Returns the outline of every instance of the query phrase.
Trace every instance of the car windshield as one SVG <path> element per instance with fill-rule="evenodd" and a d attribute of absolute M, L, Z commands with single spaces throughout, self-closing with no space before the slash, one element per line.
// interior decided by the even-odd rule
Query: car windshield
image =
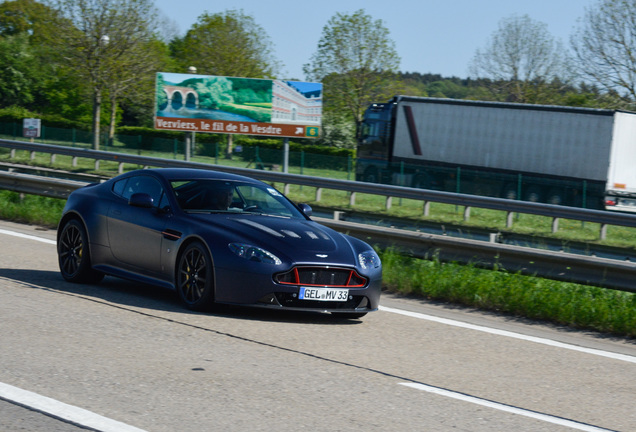
<path fill-rule="evenodd" d="M 182 210 L 192 213 L 220 213 L 218 212 L 264 214 L 296 218 L 303 218 L 301 212 L 295 207 L 277 190 L 264 184 L 245 183 L 237 181 L 202 179 L 195 180 L 172 181 L 171 185 L 178 203 Z"/>

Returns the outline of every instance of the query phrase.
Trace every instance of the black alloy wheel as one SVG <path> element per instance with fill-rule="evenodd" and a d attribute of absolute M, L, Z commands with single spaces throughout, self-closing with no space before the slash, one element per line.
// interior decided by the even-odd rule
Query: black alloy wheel
<path fill-rule="evenodd" d="M 199 311 L 206 311 L 211 309 L 214 304 L 213 271 L 211 259 L 207 250 L 201 243 L 196 242 L 187 246 L 179 258 L 176 280 L 178 293 L 181 299 L 189 309 Z"/>
<path fill-rule="evenodd" d="M 64 226 L 58 240 L 58 261 L 60 270 L 64 279 L 70 282 L 81 283 L 91 283 L 98 282 L 104 277 L 103 273 L 97 271 L 91 268 L 90 252 L 88 246 L 88 238 L 85 230 L 81 222 L 74 220 L 70 220 Z"/>

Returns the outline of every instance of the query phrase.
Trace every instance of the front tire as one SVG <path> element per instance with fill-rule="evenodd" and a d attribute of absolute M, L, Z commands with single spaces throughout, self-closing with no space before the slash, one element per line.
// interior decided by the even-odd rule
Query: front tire
<path fill-rule="evenodd" d="M 60 270 L 63 278 L 67 281 L 75 283 L 95 283 L 100 281 L 104 276 L 104 274 L 95 270 L 91 266 L 91 262 L 90 253 L 86 231 L 82 223 L 77 220 L 72 219 L 65 224 L 60 234 L 57 247 L 58 251 L 58 261 Z"/>
<path fill-rule="evenodd" d="M 205 246 L 198 241 L 187 246 L 179 258 L 176 279 L 176 286 L 180 299 L 189 309 L 197 311 L 208 311 L 213 307 L 215 300 L 214 296 L 213 269 L 211 258 Z"/>

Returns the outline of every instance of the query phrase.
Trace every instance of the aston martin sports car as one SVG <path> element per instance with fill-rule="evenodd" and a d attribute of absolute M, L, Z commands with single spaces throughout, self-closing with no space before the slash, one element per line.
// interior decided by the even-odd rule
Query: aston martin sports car
<path fill-rule="evenodd" d="M 247 177 L 205 170 L 165 168 L 137 170 L 120 175 L 102 183 L 86 185 L 69 195 L 58 229 L 57 244 L 60 271 L 65 281 L 82 283 L 97 283 L 106 275 L 175 289 L 183 303 L 192 310 L 207 311 L 217 303 L 235 304 L 287 310 L 323 311 L 348 318 L 359 318 L 378 308 L 381 289 L 381 262 L 373 248 L 359 239 L 335 231 L 311 220 L 311 207 L 306 204 L 295 204 L 269 184 Z"/>

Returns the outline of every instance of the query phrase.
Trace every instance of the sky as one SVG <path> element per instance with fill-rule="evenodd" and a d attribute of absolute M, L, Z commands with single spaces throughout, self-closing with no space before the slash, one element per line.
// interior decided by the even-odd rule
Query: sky
<path fill-rule="evenodd" d="M 361 9 L 374 20 L 382 19 L 401 59 L 399 71 L 437 74 L 447 77 L 467 78 L 469 74 L 469 65 L 477 50 L 485 48 L 492 34 L 496 31 L 501 20 L 513 16 L 527 15 L 534 20 L 545 23 L 551 35 L 569 47 L 569 39 L 588 9 L 596 5 L 599 0 L 323 0 L 316 2 L 297 0 L 233 0 L 226 2 L 210 0 L 155 0 L 156 7 L 172 21 L 180 35 L 185 34 L 204 12 L 211 14 L 220 13 L 229 10 L 242 10 L 244 14 L 252 16 L 257 24 L 263 28 L 273 44 L 274 56 L 283 64 L 278 79 L 306 80 L 302 68 L 316 51 L 324 27 L 336 13 L 349 15 Z"/>

